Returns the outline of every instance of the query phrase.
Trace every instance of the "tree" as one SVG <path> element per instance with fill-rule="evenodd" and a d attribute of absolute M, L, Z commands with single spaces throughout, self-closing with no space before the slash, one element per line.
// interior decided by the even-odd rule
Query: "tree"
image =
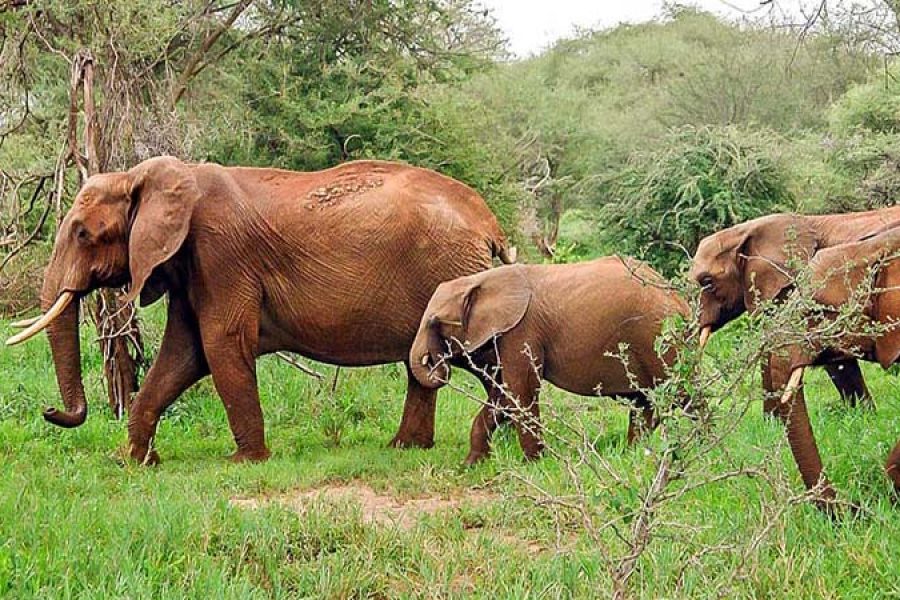
<path fill-rule="evenodd" d="M 787 174 L 769 150 L 773 141 L 771 134 L 752 132 L 733 127 L 686 127 L 670 132 L 658 149 L 633 154 L 626 167 L 612 183 L 610 201 L 604 208 L 608 243 L 620 252 L 643 257 L 664 274 L 673 276 L 685 266 L 702 238 L 714 232 L 762 215 L 790 209 L 793 201 L 787 187 Z"/>

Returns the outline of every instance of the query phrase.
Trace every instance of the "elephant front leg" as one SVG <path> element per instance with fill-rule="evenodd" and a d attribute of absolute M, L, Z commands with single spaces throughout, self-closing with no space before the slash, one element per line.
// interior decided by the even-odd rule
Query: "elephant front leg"
<path fill-rule="evenodd" d="M 500 425 L 509 421 L 509 416 L 502 408 L 501 404 L 502 396 L 499 389 L 490 382 L 483 380 L 482 382 L 488 394 L 487 400 L 475 418 L 470 431 L 470 451 L 464 462 L 465 466 L 470 466 L 484 459 L 489 456 L 491 439 L 494 432 Z"/>
<path fill-rule="evenodd" d="M 194 318 L 183 300 L 176 297 L 170 298 L 166 328 L 159 352 L 131 406 L 128 425 L 129 453 L 132 458 L 142 464 L 156 464 L 160 461 L 157 452 L 150 447 L 161 415 L 184 391 L 209 373 Z"/>
<path fill-rule="evenodd" d="M 538 399 L 541 380 L 538 371 L 543 361 L 542 357 L 534 356 L 530 359 L 520 352 L 514 352 L 506 349 L 501 351 L 502 365 L 502 378 L 505 385 L 501 401 L 505 410 L 515 424 L 520 444 L 526 459 L 531 460 L 538 458 L 544 452 L 544 443 L 542 439 Z"/>
<path fill-rule="evenodd" d="M 841 397 L 849 406 L 854 407 L 859 403 L 863 408 L 874 409 L 874 402 L 864 380 L 858 361 L 853 358 L 848 360 L 827 364 L 825 368 Z"/>
<path fill-rule="evenodd" d="M 408 364 L 406 364 L 408 384 L 402 419 L 397 433 L 391 441 L 389 446 L 399 448 L 418 447 L 423 448 L 431 448 L 434 444 L 434 437 L 436 402 L 437 390 L 423 387 L 414 377 Z"/>

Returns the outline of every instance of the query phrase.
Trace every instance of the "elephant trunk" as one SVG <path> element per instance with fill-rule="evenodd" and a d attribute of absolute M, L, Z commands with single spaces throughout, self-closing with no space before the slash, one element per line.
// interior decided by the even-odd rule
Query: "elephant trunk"
<path fill-rule="evenodd" d="M 435 318 L 426 320 L 422 323 L 412 346 L 409 359 L 412 372 L 417 381 L 424 387 L 432 389 L 440 387 L 449 380 L 449 367 L 441 347 L 440 324 Z"/>
<path fill-rule="evenodd" d="M 779 406 L 780 414 L 786 425 L 789 444 L 804 483 L 808 490 L 821 485 L 821 501 L 816 503 L 821 507 L 829 505 L 836 497 L 835 491 L 823 473 L 823 466 L 809 419 L 802 388 L 800 389 L 803 367 L 793 370 Z"/>
<path fill-rule="evenodd" d="M 87 408 L 81 370 L 80 342 L 78 328 L 79 301 L 70 301 L 52 322 L 46 326 L 58 383 L 65 410 L 49 407 L 44 411 L 43 416 L 49 422 L 60 427 L 71 428 L 83 425 L 87 415 Z M 63 291 L 60 295 L 57 284 L 50 277 L 46 277 L 42 294 L 42 309 L 48 314 L 53 306 L 59 305 L 58 298 L 71 293 Z"/>

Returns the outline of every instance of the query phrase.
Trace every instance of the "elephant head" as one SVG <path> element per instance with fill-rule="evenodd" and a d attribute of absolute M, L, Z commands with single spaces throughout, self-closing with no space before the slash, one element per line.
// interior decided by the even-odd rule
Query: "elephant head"
<path fill-rule="evenodd" d="M 760 302 L 777 298 L 791 283 L 792 260 L 807 262 L 815 253 L 818 247 L 817 235 L 804 218 L 796 215 L 785 214 L 764 217 L 737 225 L 704 238 L 699 245 L 691 266 L 690 275 L 702 288 L 700 299 L 701 308 L 700 323 L 703 341 L 711 333 L 747 311 L 753 311 Z"/>
<path fill-rule="evenodd" d="M 183 244 L 188 233 L 191 215 L 200 193 L 191 169 L 173 157 L 159 157 L 142 162 L 129 171 L 94 175 L 86 181 L 60 226 L 41 290 L 42 317 L 18 324 L 27 328 L 7 341 L 8 345 L 21 343 L 47 328 L 58 382 L 65 409 L 48 408 L 44 413 L 45 420 L 63 427 L 77 427 L 85 421 L 87 411 L 82 379 L 78 321 L 79 299 L 96 288 L 130 285 L 127 299 L 132 300 L 140 294 L 143 305 L 158 299 L 163 290 L 146 285 L 153 269 L 171 258 Z"/>
<path fill-rule="evenodd" d="M 413 374 L 420 384 L 429 388 L 441 387 L 449 378 L 448 359 L 466 352 L 475 352 L 495 337 L 512 329 L 521 322 L 527 311 L 532 297 L 531 286 L 519 266 L 511 265 L 487 271 L 440 284 L 428 304 L 410 352 L 410 363 Z"/>

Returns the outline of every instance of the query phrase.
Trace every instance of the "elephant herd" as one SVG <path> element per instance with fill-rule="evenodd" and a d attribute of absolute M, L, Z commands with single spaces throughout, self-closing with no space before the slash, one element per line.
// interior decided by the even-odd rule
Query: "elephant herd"
<path fill-rule="evenodd" d="M 433 446 L 436 390 L 448 380 L 450 365 L 470 371 L 482 382 L 488 399 L 471 426 L 469 465 L 488 456 L 492 431 L 512 415 L 525 457 L 536 458 L 542 450 L 537 392 L 543 379 L 575 394 L 619 396 L 633 401 L 628 442 L 655 425 L 655 412 L 643 391 L 664 379 L 672 354 L 657 355 L 656 340 L 667 317 L 691 314 L 688 306 L 650 267 L 630 258 L 608 257 L 572 265 L 515 265 L 515 254 L 484 200 L 467 185 L 426 169 L 382 161 L 358 161 L 311 173 L 187 163 L 158 156 L 128 170 L 89 177 L 60 226 L 41 290 L 41 316 L 14 324 L 25 329 L 6 342 L 17 345 L 46 328 L 64 409 L 47 408 L 44 419 L 61 427 L 79 427 L 87 417 L 78 332 L 79 299 L 97 288 L 128 286 L 127 298 L 145 306 L 167 295 L 167 322 L 159 352 L 131 406 L 128 429 L 130 457 L 146 465 L 160 461 L 152 443 L 161 414 L 189 387 L 209 374 L 224 405 L 237 448 L 232 460 L 265 460 L 268 455 L 256 378 L 256 357 L 283 349 L 335 365 L 360 366 L 404 361 L 409 381 L 402 419 L 391 446 Z M 705 237 L 697 250 L 689 276 L 700 286 L 700 347 L 716 329 L 767 301 L 781 302 L 792 292 L 795 271 L 809 263 L 820 311 L 808 319 L 810 328 L 835 317 L 864 283 L 875 287 L 859 309 L 869 321 L 884 325 L 877 333 L 860 333 L 847 342 L 799 346 L 771 355 L 764 369 L 765 411 L 783 417 L 792 451 L 807 488 L 818 487 L 822 504 L 833 500 L 806 411 L 801 381 L 805 367 L 824 364 L 842 397 L 851 403 L 872 402 L 856 359 L 878 361 L 885 369 L 900 358 L 900 332 L 890 326 L 900 315 L 900 208 L 832 216 L 770 215 Z M 900 443 L 892 451 L 885 470 L 900 493 Z M 624 347 L 628 360 L 613 355 Z"/>

